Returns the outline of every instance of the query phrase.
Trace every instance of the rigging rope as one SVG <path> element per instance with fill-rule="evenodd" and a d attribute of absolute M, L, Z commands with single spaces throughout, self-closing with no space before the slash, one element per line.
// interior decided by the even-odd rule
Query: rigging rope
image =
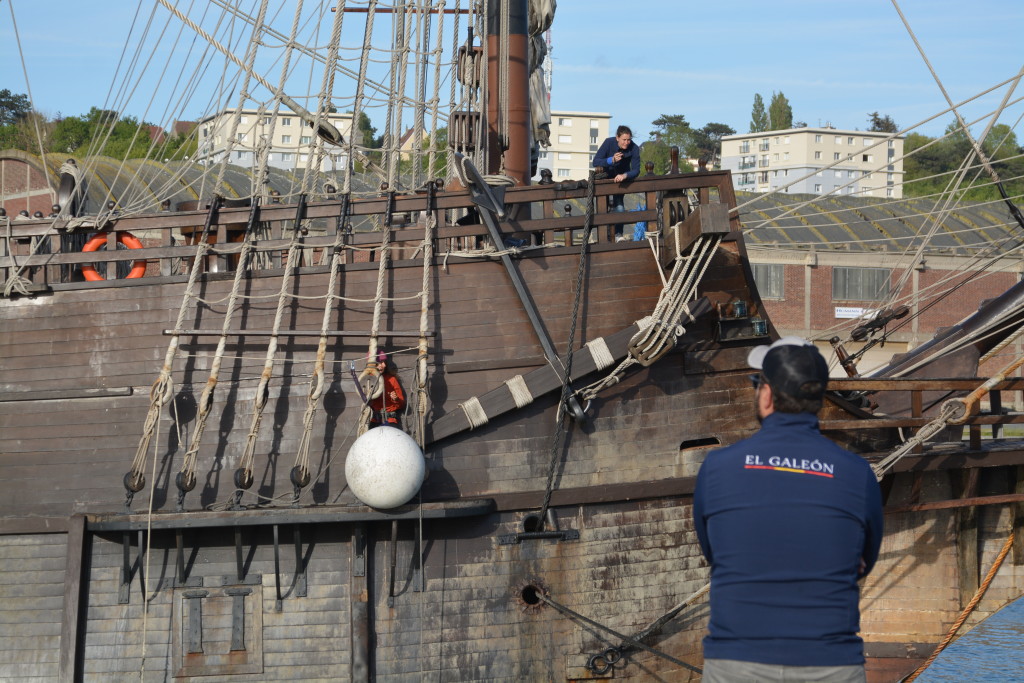
<path fill-rule="evenodd" d="M 381 232 L 381 242 L 378 254 L 378 273 L 374 303 L 374 307 L 365 368 L 359 377 L 359 381 L 365 383 L 364 392 L 367 397 L 372 397 L 383 378 L 378 375 L 376 367 L 380 327 L 387 273 L 390 260 L 391 214 L 394 198 L 393 191 L 389 196 L 385 219 L 385 224 Z M 369 400 L 364 403 L 359 420 L 360 425 L 359 436 L 368 430 L 372 411 Z"/>
<path fill-rule="evenodd" d="M 573 349 L 584 285 L 585 270 L 592 229 L 592 224 L 595 207 L 595 171 L 591 170 L 587 184 L 586 205 L 587 209 L 583 227 L 570 328 L 565 354 L 565 358 L 562 364 L 564 371 L 560 396 L 555 417 L 556 427 L 551 444 L 547 478 L 544 497 L 538 517 L 539 521 L 539 530 L 543 530 L 554 487 L 554 478 L 558 468 L 559 456 L 565 446 L 563 442 L 564 424 L 563 413 L 572 393 L 571 383 L 572 378 Z"/>
<path fill-rule="evenodd" d="M 259 210 L 258 205 L 253 205 L 248 224 L 250 228 L 247 232 L 235 271 L 231 289 L 216 349 L 213 356 L 208 379 L 199 399 L 196 418 L 191 439 L 183 460 L 176 482 L 179 492 L 179 509 L 183 509 L 184 495 L 195 487 L 198 453 L 208 418 L 213 406 L 213 399 L 231 326 L 239 300 L 239 291 L 247 273 L 247 267 L 253 246 L 255 219 Z"/>
<path fill-rule="evenodd" d="M 636 364 L 649 365 L 666 353 L 671 347 L 670 343 L 685 331 L 680 321 L 688 309 L 688 303 L 693 299 L 722 239 L 721 234 L 708 237 L 701 237 L 689 256 L 676 258 L 671 274 L 663 288 L 654 310 L 651 315 L 637 321 L 640 328 L 629 343 L 629 355 L 606 377 L 578 391 L 582 400 L 591 400 L 605 389 L 619 382 L 627 369 Z"/>
<path fill-rule="evenodd" d="M 202 270 L 206 254 L 210 246 L 206 239 L 208 224 L 199 239 L 188 280 L 162 367 L 150 390 L 150 406 L 144 423 L 142 435 L 128 472 L 123 479 L 127 494 L 126 504 L 130 505 L 134 493 L 142 489 L 145 484 L 142 468 L 148 448 L 156 431 L 161 410 L 173 396 L 173 381 L 171 377 L 174 359 L 179 345 L 184 322 L 199 274 Z M 219 197 L 214 197 L 214 204 L 219 203 Z"/>
<path fill-rule="evenodd" d="M 301 241 L 300 224 L 305 212 L 305 195 L 300 195 L 287 258 L 281 280 L 275 316 L 266 352 L 263 370 L 255 393 L 250 426 L 244 451 L 235 474 L 235 484 L 238 490 L 235 501 L 238 505 L 243 490 L 250 488 L 253 482 L 253 467 L 255 448 L 264 409 L 269 397 L 269 383 L 273 375 L 274 358 L 277 351 L 280 330 L 286 302 L 291 298 L 288 291 L 294 273 L 300 266 L 302 245 Z"/>
<path fill-rule="evenodd" d="M 342 204 L 336 230 L 327 293 L 325 299 L 315 365 L 311 375 L 306 408 L 303 420 L 303 430 L 301 434 L 295 462 L 290 476 L 293 484 L 296 488 L 296 500 L 300 490 L 310 482 L 309 451 L 314 419 L 326 384 L 324 369 L 330 317 L 333 307 L 334 293 L 337 287 L 345 252 L 343 248 L 344 231 L 343 227 L 348 219 L 350 195 L 343 195 L 341 199 Z"/>
<path fill-rule="evenodd" d="M 982 583 L 971 600 L 951 626 L 947 634 L 926 661 L 907 677 L 901 683 L 911 683 L 926 669 L 932 664 L 935 659 L 952 641 L 967 618 L 974 610 L 982 598 L 1001 567 L 1007 555 L 1012 548 L 1015 536 L 1015 532 L 1011 522 L 1011 530 L 1002 548 Z"/>

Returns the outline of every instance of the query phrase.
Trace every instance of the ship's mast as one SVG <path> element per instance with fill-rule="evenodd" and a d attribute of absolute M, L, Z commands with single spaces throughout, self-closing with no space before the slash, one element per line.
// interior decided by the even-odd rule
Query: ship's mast
<path fill-rule="evenodd" d="M 488 70 L 488 90 L 487 101 L 489 158 L 488 173 L 502 174 L 515 178 L 517 185 L 528 185 L 530 177 L 530 126 L 528 37 L 528 0 L 488 0 L 488 34 L 487 38 Z"/>

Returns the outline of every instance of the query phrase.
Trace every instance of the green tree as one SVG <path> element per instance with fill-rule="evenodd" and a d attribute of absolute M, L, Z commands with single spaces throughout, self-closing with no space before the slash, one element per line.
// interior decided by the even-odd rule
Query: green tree
<path fill-rule="evenodd" d="M 383 143 L 383 136 L 376 136 L 377 130 L 372 123 L 366 112 L 361 110 L 357 124 L 357 129 L 361 137 L 356 142 L 364 147 L 373 149 L 380 148 Z"/>
<path fill-rule="evenodd" d="M 656 128 L 650 132 L 651 139 L 660 141 L 670 147 L 676 146 L 685 151 L 691 143 L 693 131 L 690 125 L 686 120 L 684 115 L 661 115 L 651 123 Z"/>
<path fill-rule="evenodd" d="M 699 130 L 693 131 L 692 140 L 692 147 L 687 152 L 690 157 L 704 160 L 711 166 L 716 168 L 719 164 L 721 153 L 721 141 L 723 136 L 736 134 L 735 130 L 726 124 L 710 122 Z"/>
<path fill-rule="evenodd" d="M 904 144 L 904 196 L 915 197 L 937 194 L 944 191 L 963 160 L 973 149 L 969 139 L 955 123 L 947 128 L 943 137 L 933 138 L 916 133 L 907 134 Z M 1021 152 L 1015 133 L 1005 124 L 995 125 L 981 146 L 996 172 L 1003 179 L 1003 185 L 1011 197 L 1024 193 L 1024 159 L 1018 158 Z M 966 178 L 960 198 L 971 201 L 993 201 L 1001 198 L 999 191 L 987 173 L 976 174 L 972 172 Z"/>
<path fill-rule="evenodd" d="M 769 126 L 769 130 L 780 130 L 792 128 L 793 118 L 792 108 L 784 94 L 781 92 L 773 92 L 772 98 L 768 108 Z"/>
<path fill-rule="evenodd" d="M 764 132 L 769 129 L 769 119 L 768 114 L 765 109 L 763 98 L 759 93 L 755 93 L 754 98 L 749 133 L 755 133 Z"/>
<path fill-rule="evenodd" d="M 868 120 L 870 124 L 868 130 L 874 132 L 878 132 L 895 133 L 899 132 L 899 128 L 895 121 L 888 115 L 882 116 L 876 111 L 868 114 Z"/>
<path fill-rule="evenodd" d="M 150 136 L 146 126 L 130 115 L 120 119 L 116 112 L 92 107 L 88 113 L 82 116 L 67 117 L 57 122 L 53 130 L 48 147 L 50 151 L 77 155 L 94 154 L 109 156 L 120 159 L 131 158 L 145 158 L 149 152 Z"/>
<path fill-rule="evenodd" d="M 670 145 L 658 140 L 650 140 L 641 144 L 641 174 L 646 174 L 646 163 L 651 161 L 654 165 L 654 173 L 659 174 L 664 174 L 669 170 L 670 156 Z"/>
<path fill-rule="evenodd" d="M 25 118 L 31 110 L 31 104 L 27 95 L 23 94 L 16 94 L 5 88 L 6 89 L 0 90 L 0 126 L 12 125 Z"/>

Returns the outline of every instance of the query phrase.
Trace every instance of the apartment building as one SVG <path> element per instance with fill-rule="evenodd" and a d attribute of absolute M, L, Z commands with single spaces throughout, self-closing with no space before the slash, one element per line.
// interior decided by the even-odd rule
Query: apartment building
<path fill-rule="evenodd" d="M 903 137 L 889 138 L 889 133 L 839 130 L 828 125 L 820 128 L 800 128 L 727 136 L 722 139 L 722 168 L 732 170 L 734 186 L 737 190 L 757 192 L 779 191 L 820 195 L 832 193 L 862 197 L 901 198 L 903 173 Z"/>
<path fill-rule="evenodd" d="M 551 171 L 555 182 L 571 179 L 586 179 L 590 171 L 593 155 L 605 138 L 610 136 L 610 121 L 611 117 L 610 113 L 588 112 L 551 111 L 551 146 L 546 149 L 542 148 L 538 162 L 538 173 L 533 179 L 540 179 L 540 170 L 545 168 Z"/>
<path fill-rule="evenodd" d="M 259 113 L 257 109 L 245 110 L 226 109 L 198 122 L 198 159 L 219 162 L 230 152 L 230 164 L 246 167 L 254 166 L 263 147 L 266 147 L 268 165 L 283 169 L 304 168 L 314 148 L 316 134 L 296 113 L 281 109 L 276 115 L 272 112 Z M 347 164 L 347 149 L 326 145 L 321 171 L 342 170 Z M 352 116 L 348 113 L 328 114 L 328 118 L 348 142 L 352 127 Z M 238 121 L 233 143 L 229 139 L 236 114 Z"/>

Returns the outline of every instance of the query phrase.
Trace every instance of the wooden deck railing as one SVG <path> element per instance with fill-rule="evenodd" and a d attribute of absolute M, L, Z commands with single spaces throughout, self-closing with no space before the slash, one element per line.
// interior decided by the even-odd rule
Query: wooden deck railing
<path fill-rule="evenodd" d="M 978 388 L 987 378 L 905 379 L 832 378 L 829 383 L 829 390 L 842 396 L 846 392 L 863 392 L 869 397 L 885 392 L 909 392 L 909 415 L 891 416 L 881 415 L 871 418 L 823 419 L 820 427 L 826 431 L 851 431 L 871 429 L 899 428 L 912 431 L 929 423 L 937 414 L 937 410 L 946 399 L 964 395 Z M 1009 393 L 1024 403 L 1024 378 L 1013 378 L 1000 383 L 983 399 L 982 410 L 969 418 L 963 423 L 967 431 L 968 445 L 972 451 L 981 449 L 983 441 L 1002 440 L 1006 425 L 1024 424 L 1024 413 L 1005 410 L 1004 394 Z M 1018 437 L 1009 437 L 1024 441 L 1024 426 Z M 991 430 L 982 430 L 988 425 Z"/>
<path fill-rule="evenodd" d="M 61 219 L 12 220 L 6 239 L 0 239 L 0 276 L 5 282 L 14 269 L 33 283 L 31 289 L 158 284 L 152 278 L 182 277 L 184 264 L 194 255 L 197 247 L 187 242 L 189 234 L 200 235 L 208 219 L 207 209 L 114 217 L 100 228 L 78 228 L 76 232 L 108 234 L 107 250 L 87 253 L 61 250 L 62 236 L 68 234 Z M 388 226 L 393 243 L 417 243 L 423 236 L 422 220 L 432 200 L 437 223 L 437 252 L 451 248 L 470 248 L 487 243 L 487 230 L 481 223 L 461 224 L 457 222 L 473 206 L 468 191 L 438 191 L 431 200 L 426 192 L 408 195 L 389 194 L 349 201 L 347 218 L 341 216 L 344 204 L 337 196 L 301 204 L 267 204 L 259 207 L 258 221 L 269 230 L 270 238 L 257 241 L 255 250 L 270 253 L 271 268 L 279 268 L 297 220 L 313 227 L 300 241 L 309 256 L 333 245 L 338 229 L 348 234 L 351 223 L 373 223 L 373 228 L 344 235 L 344 244 L 370 250 L 381 242 L 380 229 Z M 730 173 L 722 171 L 690 174 L 646 175 L 623 185 L 607 179 L 595 182 L 596 209 L 591 221 L 599 244 L 612 241 L 612 226 L 647 221 L 649 230 L 659 232 L 689 216 L 692 204 L 720 202 L 735 206 Z M 565 182 L 506 189 L 504 200 L 510 217 L 499 225 L 504 235 L 533 245 L 578 243 L 585 221 L 586 181 Z M 218 208 L 207 236 L 215 242 L 209 252 L 218 272 L 231 270 L 231 254 L 236 252 L 251 209 L 234 199 L 236 205 Z M 73 274 L 79 264 L 142 260 L 148 261 L 147 277 L 132 281 L 80 282 Z M 644 210 L 617 213 L 606 210 L 609 195 L 642 194 Z M 128 230 L 144 241 L 143 249 L 115 250 L 115 233 Z M 738 218 L 732 215 L 732 229 L 739 229 Z M 346 263 L 356 260 L 350 250 Z M 315 265 L 314 258 L 301 265 Z"/>

